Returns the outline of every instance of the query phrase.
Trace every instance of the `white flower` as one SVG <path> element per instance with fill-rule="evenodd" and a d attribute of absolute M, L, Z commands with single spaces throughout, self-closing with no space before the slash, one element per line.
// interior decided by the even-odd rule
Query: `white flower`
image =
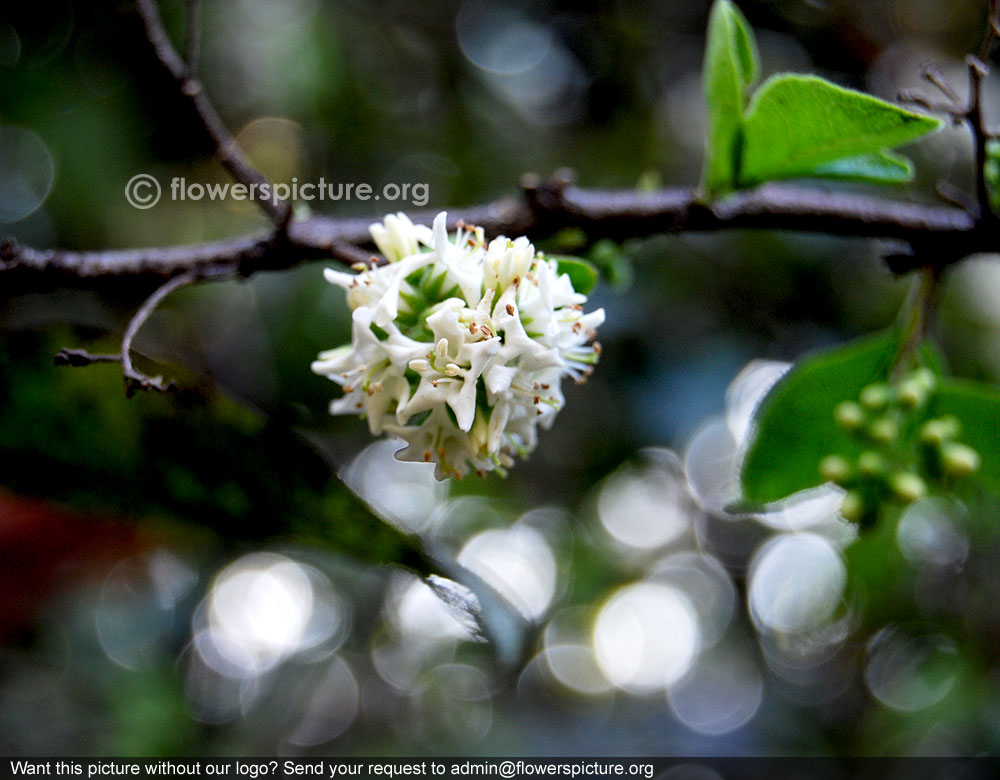
<path fill-rule="evenodd" d="M 426 226 L 415 226 L 405 214 L 400 212 L 395 215 L 388 215 L 383 224 L 373 224 L 370 228 L 370 232 L 377 247 L 390 262 L 396 262 L 404 257 L 418 253 L 420 244 L 430 246 L 430 232 Z"/>
<path fill-rule="evenodd" d="M 356 274 L 327 269 L 326 280 L 345 289 L 352 314 L 352 343 L 320 354 L 311 368 L 340 385 L 344 395 L 330 403 L 330 414 L 361 414 L 375 436 L 385 432 L 401 437 L 407 445 L 396 454 L 400 460 L 435 462 L 437 478 L 507 469 L 518 455 L 525 457 L 536 447 L 538 426 L 549 428 L 564 402 L 560 383 L 566 375 L 581 383 L 597 361 L 600 348 L 593 338 L 604 317 L 603 309 L 584 314 L 585 296 L 575 291 L 568 276 L 559 274 L 557 263 L 537 252 L 527 238 L 497 238 L 486 245 L 481 229 L 460 229 L 453 240 L 447 234 L 445 213 L 438 214 L 431 229 L 414 224 L 401 212 L 370 228 L 373 240 L 389 261 L 387 265 L 359 268 Z"/>

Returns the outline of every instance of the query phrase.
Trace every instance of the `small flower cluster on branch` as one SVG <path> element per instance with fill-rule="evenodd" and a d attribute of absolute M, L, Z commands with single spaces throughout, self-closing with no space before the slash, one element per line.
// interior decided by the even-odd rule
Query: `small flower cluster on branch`
<path fill-rule="evenodd" d="M 584 314 L 585 295 L 575 291 L 568 275 L 558 273 L 558 263 L 536 251 L 527 238 L 497 238 L 487 243 L 481 229 L 461 226 L 453 239 L 447 233 L 445 212 L 438 215 L 431 228 L 414 225 L 402 212 L 370 227 L 373 240 L 389 262 L 384 266 L 358 267 L 355 274 L 326 269 L 326 280 L 345 289 L 352 314 L 352 343 L 321 353 L 311 368 L 342 386 L 343 396 L 331 402 L 330 414 L 358 414 L 366 418 L 372 435 L 395 434 L 407 443 L 396 455 L 400 460 L 436 463 L 436 477 L 462 477 L 471 468 L 481 475 L 493 470 L 504 473 L 517 456 L 526 457 L 537 444 L 537 427 L 549 428 L 564 402 L 560 383 L 566 375 L 581 383 L 597 361 L 601 346 L 593 340 L 604 317 L 603 309 Z"/>
<path fill-rule="evenodd" d="M 876 383 L 865 386 L 856 401 L 847 399 L 835 406 L 834 417 L 838 426 L 865 448 L 850 461 L 841 454 L 832 454 L 823 458 L 818 467 L 823 478 L 847 490 L 840 511 L 844 518 L 865 527 L 874 525 L 886 501 L 907 505 L 922 498 L 934 489 L 950 488 L 956 480 L 980 470 L 981 458 L 977 450 L 958 440 L 962 424 L 951 413 L 931 418 L 928 413 L 939 384 L 938 378 L 927 367 L 918 367 L 893 384 Z"/>

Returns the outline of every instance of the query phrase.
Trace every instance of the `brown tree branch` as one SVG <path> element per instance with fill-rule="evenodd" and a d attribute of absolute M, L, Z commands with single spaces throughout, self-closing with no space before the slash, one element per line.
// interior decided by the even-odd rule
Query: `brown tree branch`
<path fill-rule="evenodd" d="M 941 255 L 929 259 L 941 268 L 970 253 L 997 250 L 1000 238 L 980 229 L 975 218 L 962 209 L 889 200 L 865 195 L 773 183 L 738 193 L 713 204 L 700 204 L 691 188 L 673 188 L 652 192 L 595 190 L 576 187 L 559 178 L 548 182 L 527 181 L 522 198 L 502 199 L 488 204 L 448 211 L 451 228 L 459 221 L 482 226 L 489 235 L 526 235 L 542 240 L 565 228 L 582 228 L 590 241 L 602 238 L 622 239 L 668 233 L 755 229 L 802 231 L 844 236 L 885 238 L 903 240 L 921 251 L 911 267 L 927 265 L 930 248 Z M 8 241 L 0 245 L 0 274 L 38 279 L 125 277 L 139 276 L 167 278 L 189 270 L 204 275 L 245 275 L 262 270 L 282 270 L 304 261 L 331 258 L 349 265 L 369 258 L 369 225 L 378 218 L 336 218 L 316 216 L 291 223 L 283 239 L 270 235 L 236 238 L 185 246 L 81 252 L 34 249 Z M 429 225 L 437 211 L 427 210 L 410 213 L 413 221 Z M 895 270 L 908 270 L 905 262 Z"/>
<path fill-rule="evenodd" d="M 194 76 L 194 59 L 190 64 L 184 61 L 170 40 L 165 29 L 155 0 L 137 0 L 137 6 L 145 27 L 147 37 L 157 57 L 177 82 L 180 92 L 189 100 L 214 145 L 216 157 L 236 181 L 247 186 L 248 190 L 266 196 L 254 198 L 279 230 L 286 226 L 291 214 L 289 205 L 277 198 L 269 180 L 248 161 L 205 93 L 200 82 Z M 189 5 L 188 42 L 189 56 L 196 58 L 193 52 L 197 47 L 198 23 L 190 21 L 198 15 L 198 2 Z"/>
<path fill-rule="evenodd" d="M 981 220 L 994 223 L 994 217 L 990 204 L 989 193 L 985 175 L 985 168 L 987 160 L 987 144 L 989 139 L 982 108 L 982 84 L 989 71 L 986 65 L 977 57 L 970 55 L 967 59 L 969 78 L 969 98 L 965 119 L 973 139 L 976 191 L 976 196 L 979 206 Z M 984 44 L 984 50 L 989 51 L 990 47 Z"/>
<path fill-rule="evenodd" d="M 987 136 L 981 104 L 982 82 L 999 33 L 998 0 L 991 0 L 990 25 L 979 57 L 969 56 L 970 95 L 964 107 L 941 74 L 928 68 L 924 75 L 952 104 L 939 108 L 970 127 L 976 148 L 978 209 L 927 206 L 850 193 L 771 183 L 705 205 L 690 188 L 674 188 L 654 192 L 590 190 L 575 187 L 564 174 L 544 183 L 533 176 L 523 182 L 523 197 L 452 211 L 449 225 L 477 224 L 491 236 L 528 234 L 539 240 L 567 228 L 583 229 L 589 241 L 604 237 L 618 239 L 684 231 L 707 232 L 731 229 L 791 230 L 855 237 L 879 237 L 903 241 L 911 249 L 887 259 L 895 272 L 924 268 L 935 274 L 970 253 L 997 250 L 996 219 L 989 207 L 983 169 Z M 306 260 L 331 258 L 350 265 L 370 260 L 369 219 L 317 217 L 291 222 L 291 207 L 278 199 L 269 181 L 249 163 L 206 96 L 196 76 L 200 31 L 200 1 L 187 1 L 186 58 L 182 59 L 163 27 L 156 0 L 136 0 L 149 43 L 196 112 L 215 147 L 216 156 L 237 182 L 270 198 L 256 198 L 275 226 L 268 235 L 237 238 L 188 246 L 84 252 L 32 249 L 8 240 L 0 244 L 0 273 L 29 287 L 40 281 L 134 277 L 166 279 L 134 316 L 124 336 L 120 356 L 92 355 L 80 350 L 65 350 L 56 358 L 63 364 L 76 365 L 120 359 L 128 388 L 166 389 L 161 377 L 151 378 L 137 372 L 131 362 L 131 340 L 161 300 L 176 288 L 202 278 L 247 275 L 260 270 L 281 270 Z M 428 225 L 436 214 L 430 210 L 413 214 L 414 221 Z M 919 96 L 910 99 L 933 105 Z"/>
<path fill-rule="evenodd" d="M 982 89 L 984 80 L 989 73 L 989 62 L 1000 39 L 1000 0 L 990 0 L 986 31 L 978 55 L 971 54 L 966 57 L 969 87 L 967 100 L 963 102 L 942 73 L 932 65 L 924 66 L 922 77 L 937 88 L 949 101 L 945 104 L 937 103 L 916 92 L 904 91 L 899 93 L 900 100 L 920 106 L 928 110 L 949 116 L 954 125 L 965 124 L 969 130 L 973 143 L 974 178 L 976 187 L 974 216 L 979 224 L 976 228 L 982 233 L 990 233 L 997 227 L 1000 218 L 992 211 L 985 174 L 988 142 L 992 136 L 986 126 L 982 102 Z M 937 191 L 950 203 L 966 201 L 952 189 L 944 195 L 940 184 Z"/>

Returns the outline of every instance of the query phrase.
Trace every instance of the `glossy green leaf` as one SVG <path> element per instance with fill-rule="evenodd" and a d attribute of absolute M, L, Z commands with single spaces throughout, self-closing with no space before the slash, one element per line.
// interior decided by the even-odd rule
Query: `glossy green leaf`
<path fill-rule="evenodd" d="M 816 76 L 784 74 L 770 78 L 756 91 L 745 114 L 743 126 L 743 142 L 738 184 L 750 186 L 770 180 L 815 175 L 821 166 L 848 158 L 877 155 L 887 149 L 910 142 L 941 127 L 939 120 L 909 111 L 869 95 L 843 88 Z"/>
<path fill-rule="evenodd" d="M 739 9 L 728 0 L 716 0 L 710 14 L 704 63 L 703 89 L 707 105 L 708 141 L 701 186 L 706 195 L 712 196 L 734 188 L 736 184 L 741 142 L 741 119 L 745 105 L 745 91 L 757 77 L 757 61 L 756 46 L 751 29 Z"/>
<path fill-rule="evenodd" d="M 598 269 L 590 262 L 576 257 L 564 256 L 552 256 L 557 260 L 558 268 L 558 273 L 568 275 L 575 291 L 585 295 L 590 293 L 596 285 L 598 278 Z"/>
<path fill-rule="evenodd" d="M 903 183 L 913 179 L 913 168 L 909 158 L 887 150 L 877 153 L 846 158 L 819 165 L 808 175 L 812 177 L 844 179 L 877 183 Z"/>
<path fill-rule="evenodd" d="M 981 464 L 977 476 L 989 485 L 996 491 L 1000 492 L 1000 390 L 992 386 L 978 383 L 950 379 L 942 380 L 929 405 L 928 414 L 933 417 L 953 415 L 960 421 L 959 441 L 975 449 L 981 458 Z"/>
<path fill-rule="evenodd" d="M 899 347 L 898 333 L 892 331 L 819 352 L 801 361 L 782 378 L 765 398 L 755 417 L 755 435 L 744 460 L 741 477 L 744 499 L 754 503 L 769 503 L 822 483 L 818 468 L 821 458 L 835 452 L 843 455 L 860 452 L 860 445 L 836 425 L 833 410 L 840 401 L 856 398 L 863 387 L 878 379 L 884 381 Z"/>

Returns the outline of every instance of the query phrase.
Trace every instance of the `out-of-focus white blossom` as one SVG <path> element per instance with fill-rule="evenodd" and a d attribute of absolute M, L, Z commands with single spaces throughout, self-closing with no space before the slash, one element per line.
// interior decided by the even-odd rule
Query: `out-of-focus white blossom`
<path fill-rule="evenodd" d="M 512 466 L 515 455 L 526 456 L 537 444 L 537 427 L 549 428 L 564 402 L 560 381 L 567 375 L 581 383 L 596 364 L 601 346 L 592 340 L 604 317 L 603 310 L 583 313 L 586 296 L 575 291 L 568 275 L 558 273 L 557 261 L 545 257 L 525 238 L 498 238 L 486 244 L 481 228 L 461 228 L 452 240 L 446 230 L 446 213 L 440 213 L 431 228 L 414 225 L 403 213 L 387 216 L 384 223 L 371 225 L 371 236 L 389 262 L 380 266 L 359 266 L 356 274 L 326 269 L 326 280 L 345 289 L 352 314 L 352 343 L 321 353 L 311 368 L 342 386 L 343 396 L 331 402 L 330 414 L 359 414 L 367 419 L 372 434 L 391 433 L 407 442 L 397 455 L 400 460 L 435 462 L 437 477 L 462 476 L 471 468 L 479 474 Z"/>

